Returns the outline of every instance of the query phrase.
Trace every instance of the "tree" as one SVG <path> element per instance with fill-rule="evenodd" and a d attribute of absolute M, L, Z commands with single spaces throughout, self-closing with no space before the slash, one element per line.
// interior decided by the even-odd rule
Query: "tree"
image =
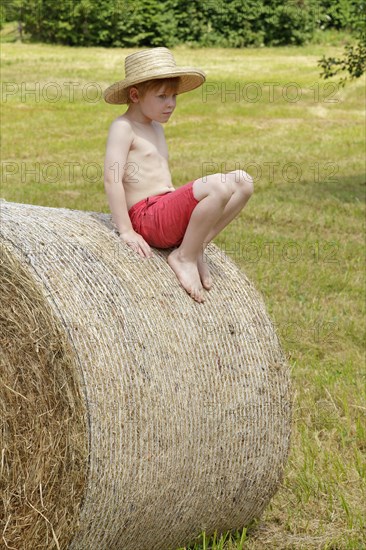
<path fill-rule="evenodd" d="M 340 85 L 344 86 L 349 78 L 351 80 L 361 77 L 366 71 L 366 26 L 365 13 L 366 5 L 364 0 L 354 4 L 353 15 L 351 23 L 351 29 L 357 37 L 357 43 L 354 45 L 348 45 L 346 46 L 342 57 L 327 57 L 323 56 L 317 63 L 324 71 L 319 75 L 325 79 L 330 78 L 344 72 L 349 73 L 340 79 Z"/>

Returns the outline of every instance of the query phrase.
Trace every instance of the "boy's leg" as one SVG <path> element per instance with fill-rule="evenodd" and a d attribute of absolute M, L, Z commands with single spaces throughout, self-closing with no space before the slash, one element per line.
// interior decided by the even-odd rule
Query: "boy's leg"
<path fill-rule="evenodd" d="M 199 202 L 193 211 L 182 242 L 179 247 L 170 254 L 168 258 L 169 264 L 176 274 L 183 287 L 198 302 L 204 301 L 201 281 L 201 277 L 209 279 L 208 267 L 203 265 L 203 250 L 214 231 L 221 231 L 220 227 L 224 223 L 223 228 L 239 212 L 251 194 L 245 193 L 240 188 L 244 187 L 243 176 L 234 178 L 236 173 L 232 172 L 231 175 L 216 174 L 196 180 L 193 185 L 193 194 Z M 248 175 L 248 182 L 251 183 L 251 179 Z"/>
<path fill-rule="evenodd" d="M 204 247 L 230 223 L 241 211 L 243 209 L 253 193 L 253 180 L 250 175 L 243 171 L 238 170 L 226 174 L 222 174 L 224 181 L 230 181 L 234 188 L 234 192 L 225 207 L 222 215 L 214 227 L 211 228 L 204 243 Z"/>
<path fill-rule="evenodd" d="M 231 182 L 234 187 L 234 192 L 225 207 L 221 217 L 215 226 L 211 228 L 203 244 L 202 252 L 198 257 L 197 261 L 200 277 L 204 287 L 208 290 L 211 288 L 212 282 L 207 263 L 204 259 L 204 250 L 209 242 L 227 226 L 240 212 L 243 209 L 253 193 L 253 180 L 250 175 L 243 171 L 239 170 L 224 174 L 221 174 L 223 181 L 231 180 Z"/>

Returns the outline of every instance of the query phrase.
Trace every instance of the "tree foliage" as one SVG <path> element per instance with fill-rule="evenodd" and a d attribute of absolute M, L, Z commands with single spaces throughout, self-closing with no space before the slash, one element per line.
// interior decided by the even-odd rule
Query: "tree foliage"
<path fill-rule="evenodd" d="M 347 2 L 343 1 L 346 5 L 346 18 L 349 27 L 353 32 L 357 38 L 357 43 L 354 45 L 346 44 L 342 57 L 327 57 L 323 56 L 318 62 L 318 66 L 322 69 L 320 76 L 326 79 L 336 76 L 341 73 L 340 85 L 344 86 L 347 81 L 361 77 L 366 71 L 366 4 L 365 0 L 354 0 Z"/>
<path fill-rule="evenodd" d="M 300 45 L 310 41 L 316 28 L 334 28 L 341 29 L 351 27 L 356 16 L 356 7 L 366 0 L 88 0 L 3 0 L 2 20 L 17 20 L 24 32 L 31 40 L 76 46 L 135 47 L 167 46 L 173 47 L 179 44 L 186 44 L 195 47 L 207 46 L 214 47 L 232 47 L 236 48 L 254 46 Z"/>
<path fill-rule="evenodd" d="M 319 75 L 326 79 L 337 75 L 340 73 L 348 73 L 348 75 L 344 76 L 340 79 L 340 83 L 343 87 L 348 79 L 353 79 L 361 77 L 366 71 L 366 40 L 363 36 L 355 46 L 351 45 L 347 45 L 343 55 L 341 58 L 329 57 L 327 59 L 324 55 L 319 61 L 318 64 L 324 71 Z"/>
<path fill-rule="evenodd" d="M 244 47 L 248 46 L 302 44 L 311 39 L 314 30 L 319 23 L 318 0 L 97 0 L 3 0 L 3 19 L 20 21 L 25 33 L 33 40 L 71 45 L 90 46 L 109 46 L 136 47 L 164 45 L 170 47 L 180 44 L 188 44 L 192 46 Z"/>

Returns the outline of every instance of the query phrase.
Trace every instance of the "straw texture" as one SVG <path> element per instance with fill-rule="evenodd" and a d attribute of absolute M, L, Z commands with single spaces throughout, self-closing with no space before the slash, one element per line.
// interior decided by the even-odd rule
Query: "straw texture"
<path fill-rule="evenodd" d="M 0 496 L 0 548 L 23 550 L 66 548 L 77 528 L 87 475 L 88 437 L 85 402 L 80 392 L 82 385 L 78 377 L 80 370 L 75 368 L 77 361 L 64 329 L 45 299 L 44 289 L 19 258 L 7 245 L 1 247 L 0 265 L 1 283 L 0 334 L 1 353 L 0 358 L 1 380 L 0 389 L 1 449 Z"/>
<path fill-rule="evenodd" d="M 154 259 L 144 261 L 120 241 L 108 215 L 3 202 L 1 206 L 1 224 L 5 262 L 8 274 L 18 262 L 41 297 L 37 308 L 52 312 L 53 323 L 62 327 L 60 342 L 71 349 L 72 364 L 67 377 L 78 385 L 78 402 L 65 390 L 65 398 L 85 421 L 75 430 L 79 435 L 78 449 L 88 448 L 88 465 L 80 468 L 80 476 L 86 475 L 82 498 L 70 491 L 70 507 L 75 502 L 76 521 L 63 536 L 70 550 L 172 550 L 191 541 L 205 528 L 207 534 L 244 526 L 261 513 L 280 484 L 289 448 L 291 404 L 288 368 L 278 340 L 261 298 L 243 272 L 213 244 L 209 245 L 206 257 L 215 283 L 204 304 L 195 303 L 178 284 L 166 261 L 167 250 L 154 250 Z M 57 492 L 62 473 L 56 469 L 50 473 L 50 491 Z M 7 425 L 16 420 L 17 409 L 14 403 L 8 415 Z M 45 548 L 57 548 L 51 533 Z M 18 357 L 21 365 L 26 350 L 19 346 Z M 41 461 L 36 449 L 33 453 L 34 467 Z M 38 378 L 48 375 L 41 364 Z M 16 378 L 6 384 L 16 391 Z M 81 450 L 77 464 L 84 464 Z M 57 384 L 48 391 L 60 392 Z M 42 547 L 29 544 L 28 549 Z"/>

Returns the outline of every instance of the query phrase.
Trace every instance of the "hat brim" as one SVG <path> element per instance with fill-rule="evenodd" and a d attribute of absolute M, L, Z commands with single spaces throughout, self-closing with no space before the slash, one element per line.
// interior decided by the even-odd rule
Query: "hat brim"
<path fill-rule="evenodd" d="M 146 75 L 138 79 L 125 79 L 117 82 L 108 87 L 104 92 L 103 96 L 106 102 L 112 104 L 126 104 L 128 99 L 127 90 L 130 86 L 149 80 L 157 80 L 167 78 L 181 77 L 177 89 L 177 94 L 179 94 L 190 91 L 200 86 L 205 82 L 206 76 L 204 72 L 194 68 L 186 67 L 188 68 L 178 68 L 173 71 L 159 73 L 153 76 Z"/>

